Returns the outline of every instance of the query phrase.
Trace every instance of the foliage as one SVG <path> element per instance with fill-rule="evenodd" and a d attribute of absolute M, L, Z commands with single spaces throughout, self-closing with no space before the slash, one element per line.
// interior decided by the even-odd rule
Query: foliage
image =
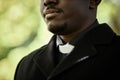
<path fill-rule="evenodd" d="M 26 52 L 24 47 L 25 47 L 29 46 L 31 42 L 33 42 L 37 35 L 37 31 L 40 25 L 39 7 L 39 0 L 6 0 L 0 0 L 0 61 L 0 80 L 12 80 L 13 78 L 13 77 L 15 66 L 20 59 L 22 57 L 28 53 L 26 49 Z M 19 50 L 19 48 L 23 48 L 21 49 Z M 18 51 L 16 51 L 17 49 Z M 18 53 L 20 54 L 17 54 Z"/>

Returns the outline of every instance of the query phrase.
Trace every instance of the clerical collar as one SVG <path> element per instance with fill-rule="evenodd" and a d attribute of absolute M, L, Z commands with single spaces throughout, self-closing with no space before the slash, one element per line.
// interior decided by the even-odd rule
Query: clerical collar
<path fill-rule="evenodd" d="M 82 39 L 85 34 L 95 27 L 99 24 L 96 18 L 96 21 L 90 26 L 82 32 L 81 32 L 76 36 L 69 42 L 68 41 L 65 45 L 63 42 L 61 38 L 59 38 L 61 37 L 57 35 L 56 42 L 56 46 L 57 48 L 60 44 L 60 50 L 62 53 L 70 53 L 74 48 L 77 43 L 78 45 L 78 42 Z M 68 48 L 68 49 L 67 50 L 67 48 Z M 61 50 L 62 50 L 63 51 L 61 51 Z"/>
<path fill-rule="evenodd" d="M 56 42 L 56 46 L 63 45 L 64 44 L 61 38 L 57 35 Z"/>

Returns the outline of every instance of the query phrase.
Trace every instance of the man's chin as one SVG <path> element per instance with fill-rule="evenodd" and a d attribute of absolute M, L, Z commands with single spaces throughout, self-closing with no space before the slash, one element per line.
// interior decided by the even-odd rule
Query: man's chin
<path fill-rule="evenodd" d="M 59 35 L 63 33 L 63 29 L 58 28 L 60 29 L 55 28 L 57 29 L 53 28 L 55 29 L 51 28 L 53 29 L 49 29 L 49 30 L 51 33 Z"/>
<path fill-rule="evenodd" d="M 57 35 L 64 34 L 64 32 L 66 29 L 66 25 L 64 24 L 60 25 L 52 25 L 48 26 L 48 30 L 54 34 L 59 34 Z"/>

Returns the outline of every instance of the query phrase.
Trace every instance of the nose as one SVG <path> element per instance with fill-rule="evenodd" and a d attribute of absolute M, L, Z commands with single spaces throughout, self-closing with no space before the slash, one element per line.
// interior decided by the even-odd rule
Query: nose
<path fill-rule="evenodd" d="M 44 0 L 44 6 L 50 5 L 54 4 L 54 5 L 58 4 L 58 0 Z"/>

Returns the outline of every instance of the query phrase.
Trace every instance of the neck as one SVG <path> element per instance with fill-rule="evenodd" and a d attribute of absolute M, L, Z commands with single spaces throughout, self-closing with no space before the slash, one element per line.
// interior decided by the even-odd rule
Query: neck
<path fill-rule="evenodd" d="M 70 42 L 73 38 L 79 34 L 80 34 L 84 31 L 90 27 L 91 27 L 92 24 L 93 26 L 96 21 L 94 20 L 93 22 L 89 23 L 90 24 L 83 27 L 82 28 L 82 29 L 77 30 L 67 35 L 59 35 L 61 38 L 65 43 Z"/>

